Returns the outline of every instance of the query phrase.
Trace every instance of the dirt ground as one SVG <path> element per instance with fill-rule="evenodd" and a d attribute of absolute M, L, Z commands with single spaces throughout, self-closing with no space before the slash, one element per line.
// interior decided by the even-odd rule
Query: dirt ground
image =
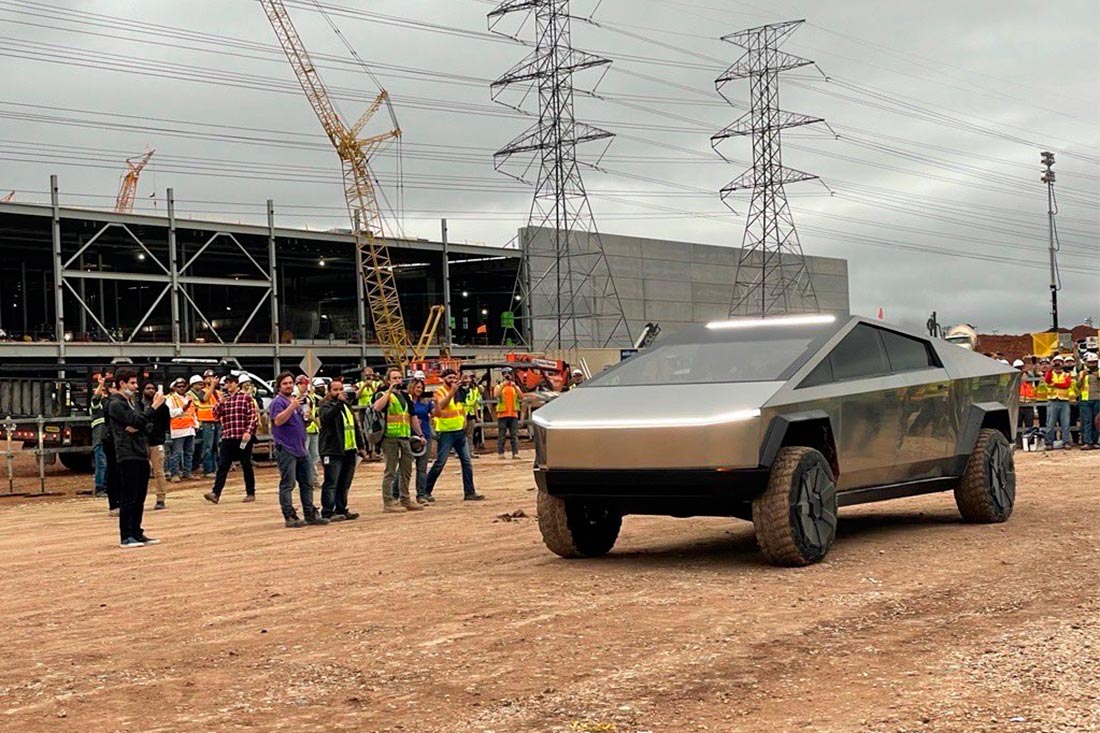
<path fill-rule="evenodd" d="M 361 467 L 351 498 L 362 519 L 327 527 L 282 528 L 271 469 L 261 470 L 258 502 L 244 505 L 238 477 L 217 507 L 202 501 L 200 484 L 173 487 L 167 512 L 147 512 L 146 531 L 164 544 L 125 552 L 117 547 L 117 526 L 102 501 L 89 498 L 19 499 L 0 502 L 0 618 L 8 629 L 0 658 L 0 730 L 24 733 L 140 731 L 384 731 L 412 733 L 595 731 L 678 733 L 685 731 L 1022 731 L 1100 731 L 1100 453 L 1017 454 L 1019 485 L 1015 516 L 1004 526 L 963 525 L 949 493 L 843 510 L 840 537 L 824 563 L 797 571 L 766 566 L 755 548 L 751 525 L 734 520 L 628 517 L 614 553 L 593 561 L 563 561 L 544 550 L 535 521 L 533 481 L 527 462 L 482 457 L 475 466 L 484 503 L 461 502 L 457 467 L 447 469 L 436 505 L 421 513 L 381 515 L 378 464 Z M 519 510 L 528 517 L 498 519 Z"/>

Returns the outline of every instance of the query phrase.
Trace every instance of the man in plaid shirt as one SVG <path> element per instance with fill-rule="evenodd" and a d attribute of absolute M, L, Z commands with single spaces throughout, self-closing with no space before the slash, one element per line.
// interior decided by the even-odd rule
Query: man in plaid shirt
<path fill-rule="evenodd" d="M 215 418 L 220 421 L 222 428 L 218 466 L 213 489 L 203 497 L 214 504 L 218 503 L 233 461 L 240 464 L 246 488 L 245 502 L 255 502 L 255 481 L 252 460 L 252 440 L 257 426 L 258 416 L 255 401 L 251 396 L 239 390 L 239 378 L 231 373 L 224 379 L 228 394 L 219 400 L 214 410 Z"/>

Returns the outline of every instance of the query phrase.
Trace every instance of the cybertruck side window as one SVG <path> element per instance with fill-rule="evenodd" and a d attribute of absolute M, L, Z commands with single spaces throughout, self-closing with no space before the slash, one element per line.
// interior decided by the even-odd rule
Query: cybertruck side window
<path fill-rule="evenodd" d="M 889 373 L 890 369 L 882 348 L 879 330 L 864 324 L 859 324 L 834 348 L 829 358 L 831 364 L 834 380 L 839 381 L 884 375 Z"/>
<path fill-rule="evenodd" d="M 895 373 L 941 367 L 941 365 L 930 346 L 927 342 L 904 335 L 885 330 L 880 330 L 890 364 L 891 371 Z"/>

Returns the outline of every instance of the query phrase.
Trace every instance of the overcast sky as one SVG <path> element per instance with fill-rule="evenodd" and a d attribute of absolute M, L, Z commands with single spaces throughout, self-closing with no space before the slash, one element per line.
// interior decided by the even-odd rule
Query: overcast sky
<path fill-rule="evenodd" d="M 1058 174 L 1062 324 L 1100 318 L 1100 8 L 1096 0 L 871 2 L 602 0 L 591 24 L 575 23 L 575 45 L 615 60 L 597 89 L 603 98 L 579 97 L 576 116 L 619 135 L 602 162 L 584 178 L 602 231 L 737 246 L 741 241 L 747 197 L 728 212 L 716 194 L 752 157 L 748 139 L 725 142 L 726 163 L 711 150 L 709 136 L 743 113 L 718 97 L 713 81 L 740 52 L 718 37 L 746 27 L 800 18 L 807 20 L 783 48 L 818 63 L 784 76 L 782 108 L 825 118 L 841 139 L 819 124 L 785 136 L 784 163 L 823 178 L 787 188 L 806 254 L 847 258 L 853 311 L 919 327 L 934 309 L 943 322 L 969 321 L 985 332 L 1027 332 L 1049 327 L 1046 191 L 1040 180 L 1039 150 L 1055 150 Z M 282 226 L 347 227 L 337 163 L 256 0 L 6 0 L 0 3 L 0 196 L 15 188 L 17 200 L 45 201 L 49 174 L 59 174 L 64 204 L 111 207 L 125 158 L 151 146 L 157 151 L 139 186 L 137 210 L 163 210 L 164 190 L 174 187 L 179 211 L 203 218 L 260 221 L 265 199 L 274 198 Z M 325 0 L 331 18 L 392 95 L 403 135 L 400 189 L 395 145 L 375 163 L 391 213 L 390 230 L 438 239 L 440 216 L 449 218 L 451 239 L 504 245 L 526 221 L 531 190 L 493 170 L 492 153 L 525 130 L 532 120 L 491 102 L 488 83 L 523 58 L 529 48 L 484 34 L 492 3 L 481 0 Z M 345 117 L 356 118 L 377 89 L 310 1 L 288 0 L 290 12 Z M 728 86 L 731 100 L 748 103 L 748 83 Z M 574 2 L 574 14 L 588 15 L 594 2 Z M 595 75 L 577 76 L 577 86 L 591 89 Z"/>

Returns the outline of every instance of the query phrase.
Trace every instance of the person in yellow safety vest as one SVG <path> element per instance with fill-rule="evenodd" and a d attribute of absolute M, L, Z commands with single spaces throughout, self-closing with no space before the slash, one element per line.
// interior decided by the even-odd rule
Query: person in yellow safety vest
<path fill-rule="evenodd" d="M 218 380 L 213 370 L 209 369 L 203 372 L 203 382 L 191 385 L 190 393 L 196 406 L 199 426 L 195 441 L 196 447 L 192 463 L 192 473 L 196 472 L 201 468 L 203 479 L 214 476 L 217 469 L 217 452 L 221 436 L 221 425 L 214 415 L 214 411 L 219 400 Z"/>
<path fill-rule="evenodd" d="M 1084 368 L 1080 370 L 1077 379 L 1077 387 L 1080 397 L 1080 412 L 1082 427 L 1082 450 L 1088 450 L 1100 449 L 1100 431 L 1096 425 L 1100 418 L 1100 356 L 1093 352 L 1088 352 L 1084 358 Z"/>
<path fill-rule="evenodd" d="M 367 416 L 367 408 L 371 406 L 375 396 L 384 386 L 384 381 L 377 376 L 372 368 L 368 366 L 362 370 L 362 379 L 355 384 L 356 398 L 355 404 L 359 407 L 357 416 L 365 435 L 369 433 L 369 426 L 363 422 Z M 368 457 L 373 459 L 374 448 L 369 441 L 366 447 Z"/>
<path fill-rule="evenodd" d="M 466 412 L 466 420 L 465 431 L 472 458 L 479 458 L 474 451 L 477 446 L 477 430 L 476 426 L 482 402 L 482 396 L 480 388 L 473 382 L 472 375 L 466 371 L 462 376 L 462 387 L 465 391 L 464 403 Z"/>
<path fill-rule="evenodd" d="M 447 462 L 450 453 L 453 448 L 460 459 L 464 500 L 475 501 L 484 499 L 483 495 L 477 493 L 474 482 L 470 448 L 465 432 L 466 412 L 460 393 L 461 387 L 458 374 L 455 369 L 446 369 L 442 374 L 443 386 L 435 392 L 432 411 L 433 419 L 433 431 L 438 442 L 437 457 L 427 476 L 426 491 L 430 501 L 435 486 Z"/>
<path fill-rule="evenodd" d="M 168 480 L 176 484 L 184 479 L 188 480 L 192 478 L 191 470 L 193 455 L 195 434 L 199 424 L 195 404 L 188 392 L 190 383 L 181 376 L 173 382 L 171 391 L 166 400 L 169 409 L 170 421 L 171 452 L 169 456 L 166 472 Z M 202 383 L 202 376 L 196 375 L 191 378 L 191 384 Z"/>
<path fill-rule="evenodd" d="M 410 438 L 413 434 L 423 437 L 419 422 L 412 412 L 402 373 L 400 369 L 390 369 L 387 374 L 388 388 L 375 394 L 372 406 L 377 413 L 385 416 L 386 427 L 381 447 L 385 462 L 382 484 L 383 512 L 401 512 L 400 506 L 409 511 L 423 510 L 424 506 L 410 497 L 409 489 L 412 478 L 413 459 Z M 395 475 L 400 475 L 399 492 L 400 501 L 395 501 L 392 495 Z"/>
<path fill-rule="evenodd" d="M 320 457 L 318 445 L 319 437 L 319 430 L 317 410 L 320 399 L 317 395 L 309 377 L 305 375 L 299 375 L 295 380 L 295 387 L 292 394 L 300 399 L 303 419 L 306 427 L 306 445 L 310 474 L 310 482 L 314 489 L 320 489 L 319 473 L 317 467 L 320 462 Z"/>
<path fill-rule="evenodd" d="M 498 458 L 504 459 L 505 434 L 510 436 L 512 459 L 519 459 L 518 436 L 518 423 L 522 398 L 522 392 L 515 382 L 511 368 L 504 368 L 503 373 L 503 381 L 494 388 L 494 397 L 496 401 L 496 415 L 498 427 L 497 438 L 497 450 Z"/>
<path fill-rule="evenodd" d="M 1044 381 L 1048 388 L 1047 420 L 1045 441 L 1048 449 L 1054 447 L 1056 428 L 1060 428 L 1060 437 L 1063 448 L 1071 448 L 1072 444 L 1070 429 L 1070 392 L 1073 381 L 1072 377 L 1064 370 L 1064 359 L 1061 355 L 1053 357 L 1052 368 L 1044 374 Z"/>
<path fill-rule="evenodd" d="M 349 405 L 342 378 L 335 378 L 328 384 L 326 397 L 321 401 L 317 412 L 319 424 L 319 449 L 323 466 L 324 479 L 321 492 L 322 516 L 333 522 L 357 519 L 361 515 L 348 509 L 348 495 L 354 476 L 358 457 L 366 457 L 365 436 Z"/>

